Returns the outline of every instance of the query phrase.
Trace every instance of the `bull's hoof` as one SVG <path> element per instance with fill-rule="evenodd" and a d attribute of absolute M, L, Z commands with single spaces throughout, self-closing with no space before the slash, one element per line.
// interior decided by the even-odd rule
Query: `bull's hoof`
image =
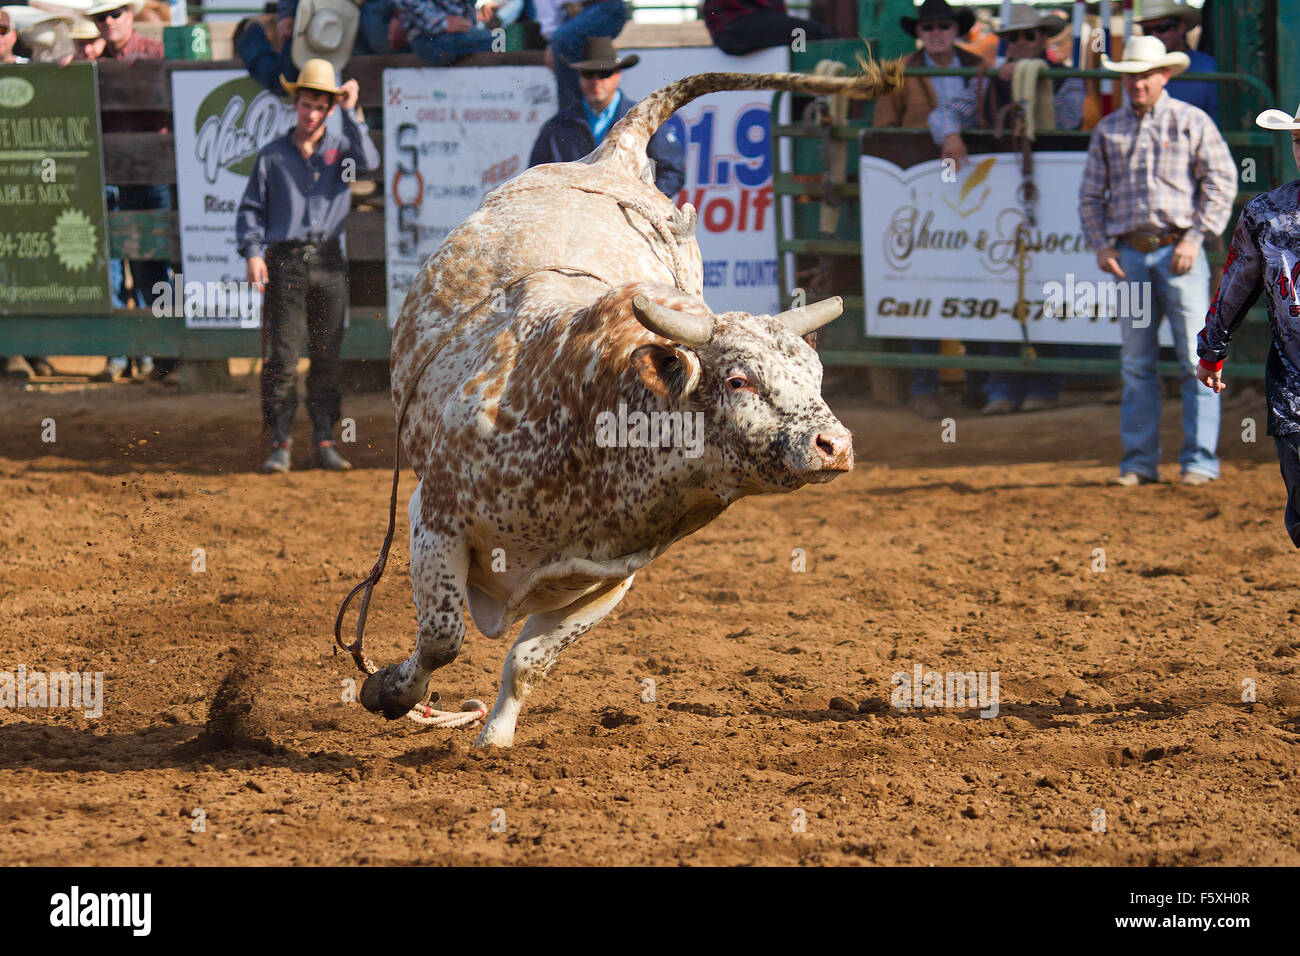
<path fill-rule="evenodd" d="M 399 681 L 398 671 L 400 664 L 391 664 L 366 678 L 361 689 L 360 700 L 363 706 L 372 713 L 378 713 L 387 719 L 393 720 L 406 715 L 420 698 L 418 691 L 409 702 L 404 701 L 402 696 L 391 686 Z"/>

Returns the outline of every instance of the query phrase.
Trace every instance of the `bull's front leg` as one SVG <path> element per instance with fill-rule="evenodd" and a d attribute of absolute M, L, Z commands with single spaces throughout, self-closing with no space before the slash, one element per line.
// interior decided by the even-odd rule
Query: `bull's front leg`
<path fill-rule="evenodd" d="M 386 666 L 366 679 L 359 698 L 366 709 L 390 719 L 401 717 L 424 698 L 430 676 L 434 670 L 455 660 L 461 648 L 465 632 L 464 603 L 468 566 L 468 547 L 463 537 L 443 525 L 424 499 L 422 481 L 412 495 L 409 505 L 411 573 L 418 623 L 418 636 L 415 652 L 406 661 Z"/>
<path fill-rule="evenodd" d="M 546 674 L 561 652 L 597 623 L 622 600 L 633 582 L 633 575 L 568 606 L 554 611 L 535 613 L 527 619 L 504 664 L 498 698 L 474 747 L 496 746 L 508 747 L 513 745 L 515 726 L 524 699 Z"/>

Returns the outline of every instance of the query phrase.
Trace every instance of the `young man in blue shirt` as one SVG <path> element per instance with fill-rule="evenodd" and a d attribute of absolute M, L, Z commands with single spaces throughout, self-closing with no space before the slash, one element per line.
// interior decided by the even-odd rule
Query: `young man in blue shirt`
<path fill-rule="evenodd" d="M 359 174 L 379 168 L 380 157 L 367 128 L 354 113 L 359 91 L 355 79 L 338 86 L 333 65 L 315 58 L 305 62 L 297 82 L 280 81 L 293 100 L 298 120 L 293 130 L 268 144 L 258 155 L 237 213 L 237 250 L 247 261 L 247 280 L 264 293 L 263 326 L 268 347 L 262 373 L 261 392 L 264 425 L 270 430 L 271 453 L 261 470 L 283 473 L 290 469 L 291 427 L 298 400 L 296 366 L 305 341 L 311 361 L 307 382 L 307 404 L 313 427 L 314 465 L 335 471 L 352 467 L 335 449 L 333 430 L 341 416 L 340 355 L 348 297 L 347 266 L 339 242 L 350 208 L 350 184 Z M 342 136 L 326 131 L 325 121 L 338 105 L 342 107 Z"/>

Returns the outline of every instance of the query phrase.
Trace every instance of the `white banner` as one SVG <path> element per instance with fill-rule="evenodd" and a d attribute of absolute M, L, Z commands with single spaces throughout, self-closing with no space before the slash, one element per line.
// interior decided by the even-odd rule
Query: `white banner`
<path fill-rule="evenodd" d="M 704 264 L 704 297 L 714 312 L 737 310 L 772 314 L 780 310 L 775 243 L 770 136 L 771 91 L 740 91 L 711 94 L 686 105 L 670 122 L 686 146 L 686 178 L 684 190 L 675 199 L 677 206 L 690 201 L 700 214 L 697 236 Z M 628 50 L 639 54 L 642 62 L 624 72 L 620 89 L 637 100 L 673 81 L 694 73 L 718 71 L 749 72 L 781 72 L 789 69 L 789 50 L 782 46 L 739 57 L 728 56 L 714 47 Z M 789 95 L 782 100 L 788 116 Z"/>
<path fill-rule="evenodd" d="M 487 193 L 526 168 L 534 141 L 543 124 L 555 113 L 555 85 L 553 73 L 543 67 L 384 69 L 385 218 L 388 320 L 391 328 L 419 269 L 452 229 L 473 213 Z"/>
<path fill-rule="evenodd" d="M 1020 274 L 1015 237 L 1025 214 L 1017 195 L 1023 178 L 1015 154 L 974 155 L 958 174 L 947 173 L 941 160 L 928 161 L 905 170 L 888 161 L 863 155 L 860 165 L 863 273 L 867 333 L 868 337 L 1022 342 L 1022 326 L 1013 318 Z M 1119 345 L 1119 314 L 1139 315 L 1151 307 L 1149 287 L 1103 274 L 1084 242 L 1077 201 L 1086 154 L 1081 152 L 1043 152 L 1035 154 L 1033 177 L 1039 195 L 1025 263 L 1024 296 L 1028 306 L 1028 337 L 1031 342 Z M 1172 345 L 1167 326 L 1161 328 L 1161 342 Z"/>

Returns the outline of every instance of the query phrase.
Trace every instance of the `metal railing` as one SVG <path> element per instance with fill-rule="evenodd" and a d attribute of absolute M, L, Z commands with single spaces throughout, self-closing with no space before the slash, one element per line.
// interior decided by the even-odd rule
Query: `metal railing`
<path fill-rule="evenodd" d="M 831 128 L 797 123 L 773 126 L 771 140 L 773 177 L 777 264 L 782 308 L 794 305 L 794 288 L 788 260 L 791 254 L 853 257 L 861 270 L 861 240 L 789 235 L 786 199 L 816 200 L 824 194 L 825 185 L 781 168 L 781 141 L 835 139 L 857 143 L 863 135 L 878 132 L 924 134 L 930 144 L 928 129 L 873 127 L 865 120 Z M 917 354 L 906 351 L 886 351 L 883 344 L 903 345 L 909 340 L 867 338 L 862 348 L 819 348 L 824 364 L 865 367 L 936 368 L 1088 374 L 1114 374 L 1121 371 L 1117 348 L 1116 358 L 1070 358 L 1038 356 L 1034 343 L 1021 343 L 1020 356 Z M 1271 170 L 1280 175 L 1283 161 L 1279 137 L 1261 130 L 1223 130 L 1228 145 L 1272 152 Z M 1183 73 L 1178 78 L 1238 85 L 1255 93 L 1262 108 L 1272 105 L 1273 93 L 1259 78 L 1239 73 Z M 830 187 L 844 201 L 841 216 L 858 217 L 857 151 L 848 182 Z M 964 77 L 993 76 L 993 70 L 965 67 L 943 68 L 906 68 L 904 77 L 957 76 Z M 1054 69 L 1053 79 L 1081 78 L 1120 82 L 1118 74 L 1103 69 Z M 866 295 L 843 295 L 846 315 L 859 319 L 859 328 L 865 328 Z M 1233 363 L 1237 376 L 1263 377 L 1264 362 Z M 1050 136 L 1079 139 L 1081 149 L 1086 149 L 1091 131 L 1053 129 Z M 1238 190 L 1235 211 L 1252 197 L 1277 185 L 1261 179 L 1259 190 Z M 1252 325 L 1267 324 L 1266 315 L 1259 304 L 1246 320 Z M 1179 375 L 1183 369 L 1175 362 L 1160 362 L 1160 374 Z M 778 117 L 783 90 L 773 94 L 771 115 Z M 966 128 L 962 134 L 994 134 L 990 128 Z M 1211 256 L 1212 265 L 1222 265 L 1224 255 Z M 864 290 L 870 277 L 862 275 Z"/>

